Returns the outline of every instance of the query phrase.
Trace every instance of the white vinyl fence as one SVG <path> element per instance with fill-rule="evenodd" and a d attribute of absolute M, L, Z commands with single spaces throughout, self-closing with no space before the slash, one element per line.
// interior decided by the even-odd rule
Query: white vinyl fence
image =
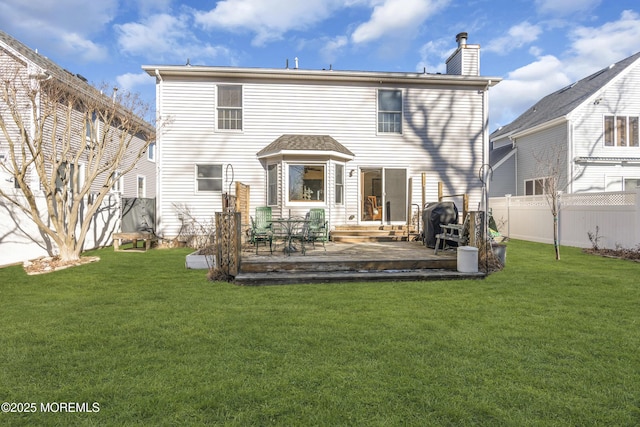
<path fill-rule="evenodd" d="M 595 234 L 598 229 L 599 247 L 614 249 L 618 247 L 632 249 L 640 246 L 640 188 L 631 192 L 612 192 L 569 194 L 560 196 L 559 231 L 559 244 L 582 248 L 593 247 L 589 237 L 589 233 Z M 489 207 L 501 233 L 511 238 L 553 244 L 553 219 L 550 207 L 545 196 L 513 196 L 489 198 Z"/>
<path fill-rule="evenodd" d="M 45 256 L 57 254 L 57 249 L 47 237 L 43 235 L 33 221 L 22 212 L 0 197 L 0 266 L 8 265 Z M 113 194 L 106 197 L 94 217 L 84 244 L 84 250 L 111 245 L 113 232 L 119 229 L 121 213 L 121 200 L 119 195 Z M 38 206 L 42 212 L 46 212 L 46 203 L 43 196 L 37 199 Z"/>

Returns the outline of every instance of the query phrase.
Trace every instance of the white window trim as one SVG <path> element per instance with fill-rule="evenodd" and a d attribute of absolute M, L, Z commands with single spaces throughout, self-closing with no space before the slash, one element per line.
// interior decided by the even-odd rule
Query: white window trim
<path fill-rule="evenodd" d="M 345 196 L 346 180 L 346 163 L 334 163 L 334 179 L 333 183 L 334 187 L 333 204 L 337 206 L 342 206 L 345 204 L 345 200 L 346 194 Z M 337 184 L 338 171 L 337 173 L 338 166 L 342 167 L 342 180 L 341 184 L 342 192 L 341 191 L 342 198 L 341 202 L 336 201 L 338 182 Z"/>
<path fill-rule="evenodd" d="M 403 136 L 405 128 L 404 117 L 404 110 L 405 90 L 397 88 L 389 88 L 377 88 L 375 93 L 376 97 L 376 112 L 375 110 L 376 118 L 375 122 L 376 124 L 376 135 L 391 136 Z M 401 113 L 400 120 L 401 132 L 383 132 L 379 131 L 379 112 L 380 114 L 379 105 L 379 91 L 400 91 L 402 96 L 400 115 Z"/>
<path fill-rule="evenodd" d="M 195 194 L 205 194 L 203 195 L 218 193 L 222 193 L 224 190 L 224 173 L 222 170 L 220 178 L 202 178 L 205 179 L 221 179 L 221 190 L 198 190 L 198 166 L 217 166 L 219 165 L 222 169 L 224 165 L 221 163 L 198 163 L 194 165 L 194 190 Z"/>
<path fill-rule="evenodd" d="M 142 175 L 137 175 L 136 180 L 136 197 L 141 198 L 145 198 L 146 196 L 146 176 Z M 142 195 L 139 194 L 139 180 L 142 179 Z"/>
<path fill-rule="evenodd" d="M 630 133 L 631 131 L 630 118 L 637 118 L 640 123 L 640 115 L 627 114 L 627 115 L 619 114 L 621 115 L 613 114 L 604 114 L 602 120 L 602 131 L 603 129 L 602 147 L 608 149 L 618 148 L 620 149 L 627 148 L 636 149 L 640 147 L 640 143 L 636 146 L 629 145 Z M 626 119 L 626 138 L 625 138 L 627 145 L 618 145 L 618 133 L 616 127 L 617 119 L 623 117 Z M 613 117 L 613 145 L 606 145 L 606 117 Z"/>
<path fill-rule="evenodd" d="M 245 87 L 243 84 L 225 83 L 217 83 L 215 86 L 215 131 L 222 133 L 229 133 L 240 134 L 244 133 L 245 125 L 245 103 L 244 99 L 245 95 Z M 225 107 L 219 107 L 218 103 L 219 87 L 222 86 L 241 86 L 241 106 L 239 109 L 242 113 L 242 129 L 222 129 L 218 127 L 219 119 L 218 121 L 219 111 L 220 108 L 227 108 Z"/>
<path fill-rule="evenodd" d="M 125 193 L 124 192 L 124 181 L 122 171 L 118 169 L 113 172 L 116 174 L 117 178 L 114 182 L 114 183 L 110 190 L 110 193 L 121 194 Z"/>
<path fill-rule="evenodd" d="M 267 189 L 266 198 L 267 206 L 278 206 L 279 200 L 280 199 L 279 194 L 279 184 L 278 182 L 279 172 L 278 168 L 280 163 L 268 163 L 266 171 L 266 181 L 267 185 L 266 191 Z M 270 187 L 269 174 L 269 168 L 273 166 L 276 170 L 275 175 L 276 183 L 275 181 L 276 195 L 276 199 L 275 203 L 270 203 L 269 196 Z"/>
<path fill-rule="evenodd" d="M 156 161 L 156 156 L 157 146 L 155 142 L 151 143 L 150 143 L 147 149 L 147 160 L 148 160 L 155 163 Z M 153 146 L 153 149 L 150 149 L 151 146 Z"/>
<path fill-rule="evenodd" d="M 329 169 L 329 161 L 308 161 L 294 161 L 282 162 L 285 177 L 284 182 L 285 202 L 285 206 L 291 206 L 300 207 L 304 206 L 317 207 L 325 206 L 329 203 L 327 198 L 329 197 L 327 190 L 327 172 Z M 289 166 L 296 166 L 294 165 L 309 166 L 319 165 L 323 166 L 323 184 L 324 200 L 315 200 L 313 199 L 301 201 L 291 201 L 289 198 L 289 184 L 290 180 L 289 171 Z"/>
<path fill-rule="evenodd" d="M 533 186 L 534 192 L 534 194 L 530 194 L 533 195 L 542 195 L 547 194 L 546 189 L 547 185 L 546 182 L 549 177 L 535 177 L 537 178 L 525 179 L 524 182 L 524 190 L 523 194 L 527 196 L 526 192 L 527 182 L 533 182 L 534 188 Z M 535 194 L 535 181 L 542 180 L 542 194 Z"/>

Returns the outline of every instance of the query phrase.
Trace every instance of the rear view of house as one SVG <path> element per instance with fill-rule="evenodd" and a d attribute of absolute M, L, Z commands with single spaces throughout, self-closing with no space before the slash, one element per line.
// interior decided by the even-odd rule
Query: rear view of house
<path fill-rule="evenodd" d="M 180 209 L 188 209 L 193 216 L 206 219 L 223 209 L 223 193 L 234 193 L 234 181 L 249 185 L 251 213 L 258 206 L 270 206 L 277 216 L 301 215 L 313 208 L 325 208 L 330 227 L 346 224 L 406 224 L 412 205 L 421 204 L 423 185 L 427 201 L 436 201 L 440 182 L 446 194 L 468 194 L 471 209 L 482 209 L 482 183 L 478 176 L 479 169 L 488 162 L 487 123 L 488 89 L 501 79 L 479 76 L 479 46 L 468 44 L 466 32 L 457 36 L 458 46 L 448 60 L 446 74 L 358 71 L 312 70 L 288 66 L 278 69 L 195 66 L 145 65 L 143 69 L 156 79 L 158 124 L 163 127 L 157 134 L 159 168 L 157 233 L 166 238 L 176 237 L 181 229 Z"/>

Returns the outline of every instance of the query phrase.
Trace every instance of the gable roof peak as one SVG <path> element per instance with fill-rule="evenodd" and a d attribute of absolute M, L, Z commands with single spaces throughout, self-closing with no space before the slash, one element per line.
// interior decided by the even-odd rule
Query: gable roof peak
<path fill-rule="evenodd" d="M 492 139 L 533 128 L 558 119 L 565 117 L 608 84 L 624 71 L 640 60 L 640 51 L 633 55 L 610 65 L 590 75 L 572 83 L 542 98 L 513 121 L 493 132 L 491 136 Z"/>

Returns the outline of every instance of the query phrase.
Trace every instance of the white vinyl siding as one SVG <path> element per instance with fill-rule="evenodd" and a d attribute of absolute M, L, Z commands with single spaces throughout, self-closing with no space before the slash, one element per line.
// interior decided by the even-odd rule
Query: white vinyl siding
<path fill-rule="evenodd" d="M 193 80 L 165 76 L 158 97 L 163 102 L 159 107 L 163 115 L 172 118 L 169 129 L 163 133 L 158 153 L 163 183 L 158 208 L 161 221 L 160 232 L 174 235 L 181 228 L 173 207 L 177 204 L 188 205 L 194 215 L 205 218 L 222 209 L 220 198 L 210 197 L 210 193 L 193 192 L 193 164 L 208 158 L 223 166 L 232 165 L 235 181 L 250 185 L 251 209 L 268 203 L 267 163 L 256 158 L 256 153 L 284 134 L 330 135 L 355 154 L 355 159 L 345 162 L 345 171 L 355 171 L 364 166 L 407 168 L 408 177 L 413 177 L 412 200 L 421 200 L 420 176 L 424 172 L 429 174 L 426 191 L 427 200 L 437 200 L 438 181 L 442 181 L 447 194 L 469 193 L 471 207 L 481 202 L 482 185 L 477 178 L 477 171 L 483 163 L 482 116 L 482 95 L 477 92 L 485 86 L 453 87 L 413 84 L 397 85 L 403 92 L 403 134 L 378 133 L 378 84 L 344 83 L 328 80 L 321 83 L 277 81 L 242 81 L 243 132 L 218 132 L 210 125 L 216 121 L 216 85 L 238 83 L 229 79 Z M 334 175 L 326 172 L 324 201 L 312 203 L 325 207 L 330 224 L 343 224 L 351 216 L 359 218 L 359 199 L 358 172 L 344 175 L 344 205 L 336 206 Z M 301 215 L 307 212 L 309 203 L 297 202 L 290 206 L 287 201 L 289 189 L 285 170 L 279 170 L 278 198 L 273 215 Z M 280 163 L 283 169 L 289 164 L 308 164 L 309 157 L 287 158 Z M 325 163 L 325 172 L 333 169 L 331 160 Z M 223 188 L 230 184 L 223 176 Z"/>

